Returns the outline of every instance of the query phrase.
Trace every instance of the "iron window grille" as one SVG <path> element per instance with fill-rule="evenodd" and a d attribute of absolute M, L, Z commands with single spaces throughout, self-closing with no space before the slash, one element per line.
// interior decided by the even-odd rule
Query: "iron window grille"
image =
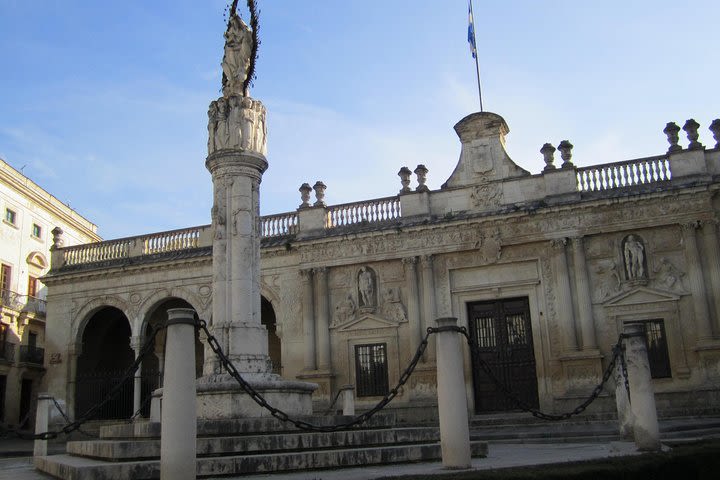
<path fill-rule="evenodd" d="M 386 344 L 368 344 L 355 346 L 355 360 L 357 393 L 358 397 L 382 396 L 387 394 L 389 390 L 388 385 L 388 374 L 387 353 Z"/>

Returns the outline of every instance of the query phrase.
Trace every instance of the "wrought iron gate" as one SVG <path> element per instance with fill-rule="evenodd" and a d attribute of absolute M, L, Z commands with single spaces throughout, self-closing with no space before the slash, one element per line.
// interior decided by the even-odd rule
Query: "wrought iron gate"
<path fill-rule="evenodd" d="M 467 307 L 470 332 L 479 347 L 477 353 L 473 351 L 473 374 L 475 401 L 475 413 L 484 413 L 510 410 L 514 408 L 511 402 L 499 391 L 478 365 L 480 360 L 485 361 L 499 379 L 529 405 L 538 408 L 537 380 L 528 299 L 525 297 L 484 302 L 469 303 Z"/>

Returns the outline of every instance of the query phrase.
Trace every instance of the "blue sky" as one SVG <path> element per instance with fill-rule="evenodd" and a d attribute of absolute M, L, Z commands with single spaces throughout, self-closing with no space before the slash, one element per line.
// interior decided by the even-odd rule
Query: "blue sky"
<path fill-rule="evenodd" d="M 95 0 L 0 0 L 0 156 L 99 226 L 103 238 L 113 238 L 210 223 L 211 177 L 205 169 L 207 105 L 220 94 L 224 0 L 205 0 L 99 2 Z M 332 204 L 395 195 L 400 187 L 397 170 L 423 163 L 429 168 L 428 186 L 438 189 L 456 165 L 461 145 L 451 127 L 466 115 L 478 110 L 476 78 L 467 42 L 467 0 L 257 0 L 261 10 L 261 41 L 257 81 L 250 94 L 268 107 L 268 169 L 261 185 L 261 213 L 270 214 L 294 210 L 300 204 L 298 185 L 322 180 L 328 186 L 326 200 Z M 668 147 L 662 130 L 666 122 L 695 118 L 701 125 L 701 142 L 713 146 L 708 124 L 719 117 L 717 35 L 720 1 L 679 2 L 666 0 L 606 1 L 521 0 L 501 2 L 473 0 L 485 110 L 503 115 L 511 130 L 506 148 L 516 163 L 536 174 L 542 167 L 541 144 L 569 139 L 574 145 L 574 160 L 580 167 L 664 153 Z"/>

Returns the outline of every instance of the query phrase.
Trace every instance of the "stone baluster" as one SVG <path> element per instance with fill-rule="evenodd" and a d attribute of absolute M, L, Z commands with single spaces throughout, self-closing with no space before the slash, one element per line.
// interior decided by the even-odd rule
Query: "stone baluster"
<path fill-rule="evenodd" d="M 401 180 L 401 185 L 402 187 L 399 193 L 401 194 L 413 192 L 411 191 L 413 190 L 409 187 L 410 183 L 410 178 L 412 171 L 408 167 L 404 166 L 399 170 L 398 175 Z"/>
<path fill-rule="evenodd" d="M 647 354 L 644 325 L 640 323 L 626 323 L 622 332 L 626 335 L 625 346 L 628 378 L 630 390 L 630 397 L 633 420 L 633 436 L 638 449 L 644 451 L 655 451 L 660 449 L 659 432 L 655 399 L 650 372 L 650 367 Z"/>
<path fill-rule="evenodd" d="M 319 207 L 326 207 L 325 197 L 326 185 L 322 181 L 318 181 L 314 184 L 313 188 L 315 192 L 316 200 L 312 206 Z"/>
<path fill-rule="evenodd" d="M 702 229 L 705 258 L 704 265 L 708 268 L 711 285 L 713 313 L 716 321 L 712 329 L 715 337 L 720 336 L 720 246 L 718 242 L 718 220 L 714 220 L 704 222 Z"/>
<path fill-rule="evenodd" d="M 572 153 L 573 145 L 567 140 L 562 140 L 558 146 L 558 149 L 561 153 L 561 157 L 563 161 L 561 168 L 574 168 L 574 164 L 572 162 Z"/>
<path fill-rule="evenodd" d="M 685 252 L 688 269 L 688 276 L 693 302 L 695 318 L 695 323 L 698 341 L 700 343 L 706 342 L 712 339 L 712 331 L 705 284 L 702 268 L 702 263 L 699 254 L 696 230 L 700 227 L 700 222 L 692 222 L 682 225 Z"/>
<path fill-rule="evenodd" d="M 714 148 L 720 148 L 720 119 L 714 119 L 710 125 L 709 128 L 713 135 L 713 137 L 716 143 Z"/>
<path fill-rule="evenodd" d="M 433 265 L 433 255 L 424 255 L 420 257 L 422 277 L 423 321 L 423 331 L 432 326 L 436 315 L 436 308 Z M 426 360 L 432 363 L 435 359 L 435 352 L 433 348 L 426 349 Z"/>
<path fill-rule="evenodd" d="M 441 331 L 444 328 L 457 326 L 457 318 L 441 318 L 436 321 L 441 332 L 436 333 L 438 415 L 439 419 L 442 462 L 445 468 L 463 469 L 471 466 L 471 460 L 468 414 L 463 364 L 464 365 L 459 333 L 453 330 Z"/>
<path fill-rule="evenodd" d="M 426 185 L 427 177 L 427 173 L 430 171 L 423 164 L 419 164 L 414 171 L 417 177 L 418 186 L 416 188 L 416 192 L 429 192 L 429 188 Z"/>
<path fill-rule="evenodd" d="M 418 286 L 417 263 L 417 257 L 409 257 L 402 260 L 405 270 L 407 296 L 408 320 L 411 333 L 411 351 L 415 351 L 419 346 L 424 336 L 423 326 L 420 317 Z"/>
<path fill-rule="evenodd" d="M 313 371 L 317 369 L 315 350 L 316 350 L 315 344 L 316 340 L 315 333 L 314 302 L 313 273 L 312 269 L 305 269 L 300 271 L 302 286 L 303 333 L 305 350 L 304 354 L 305 370 L 309 371 Z"/>
<path fill-rule="evenodd" d="M 549 143 L 545 143 L 540 150 L 540 152 L 543 156 L 543 159 L 546 165 L 542 171 L 556 170 L 556 166 L 554 164 L 554 153 L 556 149 L 553 145 Z"/>
<path fill-rule="evenodd" d="M 595 327 L 593 317 L 591 294 L 589 283 L 583 237 L 578 237 L 573 239 L 573 249 L 575 269 L 575 278 L 579 315 L 579 324 L 582 342 L 582 349 L 597 349 Z"/>
<path fill-rule="evenodd" d="M 62 249 L 64 245 L 63 230 L 59 227 L 55 227 L 51 232 L 53 236 L 53 243 L 50 248 L 51 254 L 51 268 L 56 269 L 62 267 L 64 264 L 64 253 Z"/>
<path fill-rule="evenodd" d="M 313 269 L 316 282 L 316 304 L 315 302 L 317 321 L 316 332 L 318 356 L 318 368 L 322 370 L 330 370 L 331 366 L 330 350 L 329 307 L 327 270 L 326 266 Z"/>
<path fill-rule="evenodd" d="M 663 131 L 666 134 L 668 143 L 669 143 L 668 153 L 672 153 L 677 152 L 682 150 L 682 147 L 678 144 L 679 140 L 679 135 L 680 127 L 674 122 L 668 122 L 665 127 Z"/>
<path fill-rule="evenodd" d="M 704 148 L 702 144 L 698 141 L 699 137 L 698 130 L 700 126 L 698 122 L 693 119 L 688 119 L 684 125 L 682 129 L 686 132 L 689 143 L 687 148 L 690 150 L 696 150 Z"/>
<path fill-rule="evenodd" d="M 563 338 L 564 348 L 568 351 L 573 351 L 578 350 L 578 345 L 573 312 L 572 298 L 566 252 L 567 238 L 556 239 L 551 241 L 551 245 L 554 253 L 553 258 L 553 267 L 555 271 L 556 286 L 557 290 L 556 297 L 556 309 L 561 332 L 563 333 Z"/>
<path fill-rule="evenodd" d="M 160 480 L 188 480 L 196 478 L 196 448 L 197 422 L 195 364 L 195 354 L 187 354 L 194 351 L 195 323 L 193 309 L 179 308 L 168 310 L 166 346 L 166 358 L 165 381 L 163 387 L 163 402 L 161 414 Z"/>
<path fill-rule="evenodd" d="M 301 194 L 301 199 L 302 203 L 300 204 L 298 208 L 306 208 L 310 207 L 310 195 L 312 188 L 308 183 L 304 183 L 299 187 L 299 191 Z"/>

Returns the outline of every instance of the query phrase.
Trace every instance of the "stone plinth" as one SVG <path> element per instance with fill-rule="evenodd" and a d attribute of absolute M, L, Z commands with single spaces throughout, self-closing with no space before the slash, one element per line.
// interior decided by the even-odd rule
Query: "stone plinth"
<path fill-rule="evenodd" d="M 198 381 L 197 409 L 199 419 L 210 420 L 233 418 L 245 418 L 270 416 L 270 412 L 256 403 L 248 394 L 244 392 L 238 382 L 228 374 L 204 377 Z M 313 411 L 311 395 L 318 385 L 312 383 L 286 380 L 275 374 L 243 376 L 251 386 L 255 390 L 273 407 L 283 411 L 291 416 L 311 416 Z"/>

